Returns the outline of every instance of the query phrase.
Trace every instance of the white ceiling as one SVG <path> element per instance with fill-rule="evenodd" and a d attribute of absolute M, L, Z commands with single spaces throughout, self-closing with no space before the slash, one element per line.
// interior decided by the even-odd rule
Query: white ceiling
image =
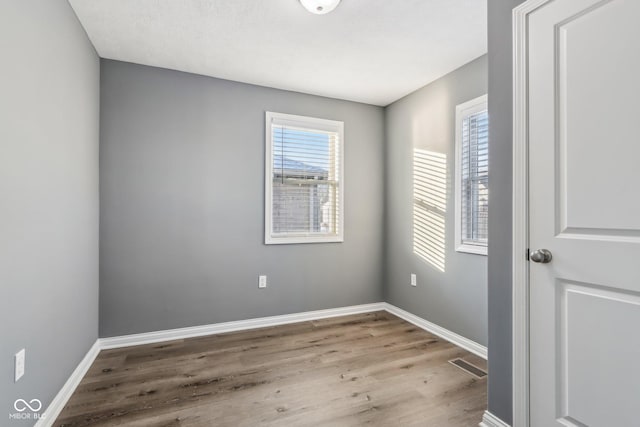
<path fill-rule="evenodd" d="M 265 86 L 384 106 L 438 78 L 486 52 L 486 0 L 343 0 L 334 12 L 326 15 L 314 15 L 306 11 L 297 0 L 69 0 L 100 56 L 106 58 L 172 69 Z"/>

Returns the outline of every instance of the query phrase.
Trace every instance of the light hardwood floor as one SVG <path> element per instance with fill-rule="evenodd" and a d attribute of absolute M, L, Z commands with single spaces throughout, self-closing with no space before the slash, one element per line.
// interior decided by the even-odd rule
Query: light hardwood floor
<path fill-rule="evenodd" d="M 366 425 L 385 426 L 477 426 L 486 407 L 486 379 L 477 379 L 447 362 L 457 356 L 486 370 L 485 361 L 386 312 L 377 312 L 268 328 L 119 349 L 102 351 L 56 421 L 55 426 L 352 426 Z"/>

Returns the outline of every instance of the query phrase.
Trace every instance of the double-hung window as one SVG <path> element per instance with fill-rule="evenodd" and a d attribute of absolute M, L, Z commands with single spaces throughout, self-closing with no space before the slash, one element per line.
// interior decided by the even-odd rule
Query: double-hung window
<path fill-rule="evenodd" d="M 489 194 L 488 187 L 489 166 L 488 161 L 488 145 L 489 141 L 488 126 L 487 95 L 485 95 L 456 106 L 456 221 L 455 234 L 457 251 L 487 255 Z"/>
<path fill-rule="evenodd" d="M 344 203 L 343 154 L 344 147 L 343 130 L 343 122 L 271 112 L 266 112 L 265 244 L 336 242 L 343 242 Z"/>

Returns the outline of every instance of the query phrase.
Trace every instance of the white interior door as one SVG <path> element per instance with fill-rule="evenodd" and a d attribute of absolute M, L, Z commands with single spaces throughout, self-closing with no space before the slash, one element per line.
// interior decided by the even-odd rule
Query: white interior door
<path fill-rule="evenodd" d="M 532 427 L 568 426 L 619 427 L 640 426 L 640 0 L 555 0 L 548 2 L 530 14 L 528 20 L 529 202 L 529 250 L 548 249 L 553 257 L 549 263 L 533 262 L 533 255 L 530 264 L 530 420 Z"/>

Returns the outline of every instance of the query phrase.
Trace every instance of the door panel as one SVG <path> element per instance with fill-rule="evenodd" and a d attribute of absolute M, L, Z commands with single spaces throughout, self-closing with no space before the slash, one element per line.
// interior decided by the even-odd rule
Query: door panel
<path fill-rule="evenodd" d="M 630 230 L 640 233 L 640 216 L 638 210 L 637 164 L 640 157 L 640 144 L 628 144 L 629 137 L 638 140 L 637 95 L 637 79 L 640 74 L 639 45 L 630 41 L 639 34 L 637 18 L 621 0 L 612 2 L 600 3 L 556 26 L 558 118 L 559 172 L 561 176 L 560 203 L 565 215 L 561 219 L 560 230 L 593 231 L 599 234 Z M 602 171 L 608 172 L 606 177 L 600 177 Z"/>
<path fill-rule="evenodd" d="M 620 325 L 640 325 L 640 297 L 590 284 L 559 280 L 556 284 L 559 293 L 558 313 L 559 325 L 556 358 L 560 363 L 557 383 L 559 415 L 568 425 L 611 426 L 611 414 L 625 414 L 638 403 L 638 384 L 633 372 L 637 370 L 637 360 L 640 353 L 640 342 L 619 333 Z M 633 419 L 627 417 L 626 424 L 614 424 L 631 426 L 638 422 L 636 414 Z"/>
<path fill-rule="evenodd" d="M 600 427 L 640 425 L 638 410 L 640 406 L 640 369 L 637 364 L 640 351 L 640 216 L 640 121 L 640 1 L 618 0 L 557 0 L 549 2 L 529 15 L 528 27 L 529 195 L 529 238 L 531 250 L 547 248 L 554 256 L 549 264 L 530 263 L 530 419 L 532 427 L 546 427 L 559 425 Z"/>

